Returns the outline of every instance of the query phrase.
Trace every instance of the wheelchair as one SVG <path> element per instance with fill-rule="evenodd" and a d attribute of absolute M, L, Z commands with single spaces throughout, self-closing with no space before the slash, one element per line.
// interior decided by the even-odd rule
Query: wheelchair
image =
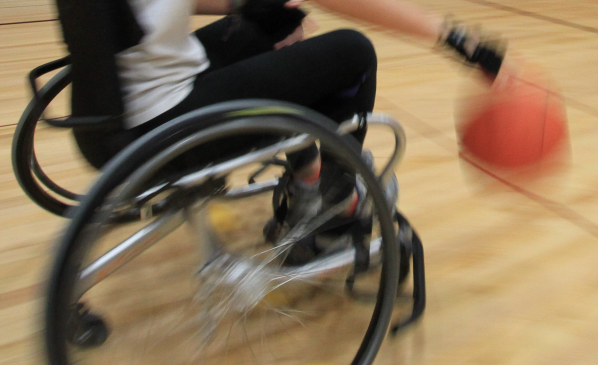
<path fill-rule="evenodd" d="M 35 96 L 22 115 L 14 134 L 12 159 L 15 175 L 26 194 L 37 204 L 51 213 L 70 219 L 56 251 L 45 304 L 45 346 L 51 364 L 96 363 L 246 363 L 372 363 L 391 324 L 398 290 L 412 273 L 412 300 L 406 304 L 411 314 L 391 325 L 394 333 L 419 319 L 425 309 L 425 282 L 422 241 L 402 213 L 388 203 L 383 190 L 405 150 L 405 137 L 402 127 L 388 115 L 357 116 L 339 125 L 310 109 L 284 102 L 265 100 L 239 100 L 206 107 L 177 118 L 141 137 L 114 157 L 102 168 L 100 176 L 85 195 L 73 193 L 51 181 L 36 158 L 34 139 L 36 127 L 41 120 L 55 127 L 70 128 L 69 119 L 44 119 L 44 109 L 72 82 L 69 57 L 34 68 L 29 77 Z M 367 201 L 371 208 L 371 218 L 331 224 L 340 208 L 313 209 L 295 226 L 273 237 L 272 222 L 281 219 L 288 196 L 285 190 L 290 172 L 284 156 L 315 142 L 327 150 L 338 164 L 357 173 L 367 189 Z M 393 153 L 377 175 L 361 156 L 349 134 L 366 121 L 370 127 L 381 126 L 391 131 L 395 144 Z M 267 135 L 265 141 L 243 152 L 203 164 L 179 166 L 184 157 L 206 145 L 246 135 Z M 289 264 L 287 257 L 298 241 L 316 235 L 329 245 L 303 264 Z M 60 70 L 38 90 L 35 81 L 42 75 Z M 338 237 L 360 238 L 348 243 Z"/>

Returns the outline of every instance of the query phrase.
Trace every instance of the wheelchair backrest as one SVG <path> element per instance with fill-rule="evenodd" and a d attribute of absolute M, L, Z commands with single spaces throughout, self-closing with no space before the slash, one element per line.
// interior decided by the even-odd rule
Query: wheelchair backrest
<path fill-rule="evenodd" d="M 138 43 L 144 34 L 137 21 L 127 0 L 56 0 L 64 40 L 70 53 L 72 88 L 72 99 L 70 125 L 82 127 L 89 125 L 112 128 L 121 126 L 124 109 L 121 87 L 118 76 L 114 55 Z"/>

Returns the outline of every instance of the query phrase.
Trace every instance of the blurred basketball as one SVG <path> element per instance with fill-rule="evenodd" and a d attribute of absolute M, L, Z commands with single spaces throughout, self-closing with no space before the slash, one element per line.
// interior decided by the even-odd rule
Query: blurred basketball
<path fill-rule="evenodd" d="M 547 161 L 559 160 L 569 153 L 569 142 L 565 104 L 560 94 L 551 86 L 546 77 L 537 73 L 521 72 L 516 75 L 502 75 L 492 85 L 479 83 L 476 91 L 462 98 L 457 117 L 457 133 L 462 155 L 486 166 L 504 170 L 520 170 L 540 165 Z"/>

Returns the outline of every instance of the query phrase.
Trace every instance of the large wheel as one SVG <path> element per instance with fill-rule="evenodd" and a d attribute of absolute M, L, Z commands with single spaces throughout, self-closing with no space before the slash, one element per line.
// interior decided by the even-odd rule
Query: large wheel
<path fill-rule="evenodd" d="M 385 197 L 374 175 L 363 163 L 352 139 L 338 137 L 335 123 L 309 110 L 285 103 L 265 101 L 243 101 L 220 104 L 185 115 L 148 134 L 113 159 L 77 209 L 62 239 L 49 284 L 46 313 L 46 345 L 51 364 L 193 364 L 281 363 L 290 364 L 338 363 L 371 364 L 388 330 L 397 288 L 399 262 L 395 230 Z M 263 162 L 283 157 L 280 152 L 312 139 L 332 153 L 338 164 L 358 173 L 366 186 L 375 221 L 363 237 L 370 251 L 381 255 L 382 272 L 370 285 L 378 289 L 377 300 L 372 303 L 355 302 L 346 292 L 346 282 L 355 272 L 355 246 L 341 244 L 330 250 L 323 249 L 308 262 L 295 266 L 286 259 L 296 243 L 321 232 L 339 210 L 336 205 L 311 211 L 291 230 L 278 236 L 273 244 L 266 242 L 262 229 L 272 216 L 272 192 L 267 190 L 269 179 L 246 186 L 239 181 L 261 167 Z M 268 134 L 268 143 L 240 156 L 228 156 L 226 160 L 182 170 L 175 164 L 192 149 L 247 134 Z M 125 224 L 120 223 L 119 214 L 137 205 L 141 220 Z M 145 207 L 163 206 L 162 213 L 154 214 Z M 227 188 L 223 189 L 223 176 L 227 178 Z"/>

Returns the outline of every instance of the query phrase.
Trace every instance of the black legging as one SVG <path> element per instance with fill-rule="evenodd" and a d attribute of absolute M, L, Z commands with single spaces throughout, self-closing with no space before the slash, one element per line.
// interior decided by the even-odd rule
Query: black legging
<path fill-rule="evenodd" d="M 273 42 L 261 33 L 250 22 L 242 22 L 231 29 L 231 17 L 226 17 L 194 32 L 203 45 L 211 64 L 209 69 L 198 75 L 192 91 L 182 102 L 163 114 L 139 126 L 110 137 L 109 147 L 116 152 L 147 132 L 185 113 L 220 102 L 248 98 L 272 99 L 291 102 L 308 107 L 323 114 L 339 123 L 351 118 L 355 113 L 373 111 L 375 97 L 377 61 L 373 45 L 365 36 L 355 30 L 338 30 L 308 39 L 274 51 Z M 288 156 L 293 168 L 298 169 L 313 159 L 319 153 L 314 145 L 304 151 Z M 212 154 L 219 155 L 228 154 L 235 144 L 220 145 Z M 365 130 L 353 133 L 360 143 L 365 137 Z M 337 175 L 343 173 L 331 170 L 330 174 Z M 97 133 L 90 138 L 98 138 Z M 327 157 L 323 154 L 324 164 Z M 335 181 L 334 177 L 326 180 Z"/>

